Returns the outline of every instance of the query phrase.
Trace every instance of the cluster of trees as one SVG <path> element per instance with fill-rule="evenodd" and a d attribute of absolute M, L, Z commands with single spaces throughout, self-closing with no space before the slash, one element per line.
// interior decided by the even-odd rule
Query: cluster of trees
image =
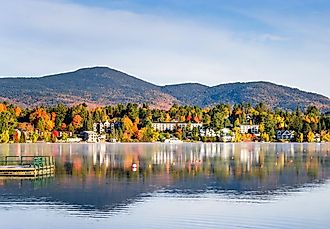
<path fill-rule="evenodd" d="M 108 138 L 115 138 L 118 140 L 127 142 L 132 141 L 153 141 L 162 140 L 168 138 L 172 135 L 184 140 L 190 139 L 197 140 L 204 140 L 199 137 L 198 130 L 178 129 L 172 132 L 159 133 L 152 128 L 152 122 L 169 122 L 174 121 L 192 123 L 202 123 L 205 127 L 218 131 L 228 126 L 236 135 L 235 141 L 254 140 L 255 136 L 249 134 L 241 135 L 238 127 L 243 124 L 255 124 L 260 126 L 261 140 L 268 141 L 275 141 L 276 130 L 294 130 L 296 133 L 296 141 L 300 142 L 305 141 L 313 142 L 314 138 L 314 134 L 319 134 L 322 141 L 330 141 L 330 115 L 322 113 L 316 107 L 312 106 L 304 111 L 298 108 L 294 111 L 286 111 L 279 109 L 271 109 L 262 104 L 255 106 L 248 104 L 239 104 L 232 106 L 228 104 L 221 104 L 206 108 L 202 108 L 195 106 L 182 106 L 174 105 L 168 110 L 150 109 L 147 104 L 142 105 L 132 104 L 120 104 L 111 106 L 99 107 L 91 109 L 86 104 L 82 104 L 70 107 L 60 104 L 53 107 L 21 108 L 21 107 L 4 102 L 0 104 L 0 143 L 15 142 L 25 142 L 27 138 L 34 142 L 38 140 L 51 141 L 55 141 L 60 137 L 65 140 L 69 133 L 77 133 L 87 130 L 93 130 L 93 122 L 103 122 L 107 121 L 115 123 L 121 123 L 118 128 L 113 129 L 108 135 Z"/>

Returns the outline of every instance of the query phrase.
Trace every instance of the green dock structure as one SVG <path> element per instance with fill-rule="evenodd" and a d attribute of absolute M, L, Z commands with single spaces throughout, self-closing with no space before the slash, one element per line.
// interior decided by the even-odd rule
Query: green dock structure
<path fill-rule="evenodd" d="M 0 159 L 0 177 L 34 177 L 54 175 L 55 173 L 55 159 L 51 156 L 5 156 Z"/>

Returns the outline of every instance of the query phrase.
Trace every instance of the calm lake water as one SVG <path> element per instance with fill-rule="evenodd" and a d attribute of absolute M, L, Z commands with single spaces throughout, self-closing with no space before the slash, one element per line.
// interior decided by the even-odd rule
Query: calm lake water
<path fill-rule="evenodd" d="M 56 173 L 54 177 L 31 180 L 0 179 L 0 228 L 43 228 L 165 228 L 305 228 L 330 228 L 330 144 L 283 144 L 243 143 L 241 144 L 180 144 L 176 145 L 166 144 L 22 144 L 0 145 L 0 156 L 13 155 L 53 155 L 56 159 Z"/>

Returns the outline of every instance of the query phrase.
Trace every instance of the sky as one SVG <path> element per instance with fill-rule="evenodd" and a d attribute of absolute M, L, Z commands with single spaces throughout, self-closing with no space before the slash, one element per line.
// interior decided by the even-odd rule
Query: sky
<path fill-rule="evenodd" d="M 229 82 L 268 81 L 330 96 L 330 0 L 178 0 L 9 0 L 0 0 L 0 76 L 40 76 L 75 70 L 83 67 L 100 66 L 107 66 L 127 73 L 150 82 L 161 85 L 189 82 L 197 82 L 211 86 Z"/>

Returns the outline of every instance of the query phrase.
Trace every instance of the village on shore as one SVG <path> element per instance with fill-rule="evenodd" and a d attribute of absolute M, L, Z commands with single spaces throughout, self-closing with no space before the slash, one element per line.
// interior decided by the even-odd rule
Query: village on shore
<path fill-rule="evenodd" d="M 0 102 L 0 143 L 67 142 L 71 143 L 78 142 L 164 142 L 168 143 L 191 142 L 330 142 L 330 113 L 323 113 L 314 106 L 309 107 L 304 110 L 298 108 L 293 111 L 284 111 L 280 109 L 271 109 L 262 104 L 254 106 L 250 104 L 238 104 L 233 106 L 228 104 L 221 104 L 208 108 L 202 108 L 195 106 L 184 106 L 174 105 L 168 110 L 151 109 L 148 105 L 129 104 L 121 104 L 104 107 L 90 108 L 85 104 L 81 104 L 70 107 L 61 104 L 51 107 L 22 108 L 18 106 Z"/>

